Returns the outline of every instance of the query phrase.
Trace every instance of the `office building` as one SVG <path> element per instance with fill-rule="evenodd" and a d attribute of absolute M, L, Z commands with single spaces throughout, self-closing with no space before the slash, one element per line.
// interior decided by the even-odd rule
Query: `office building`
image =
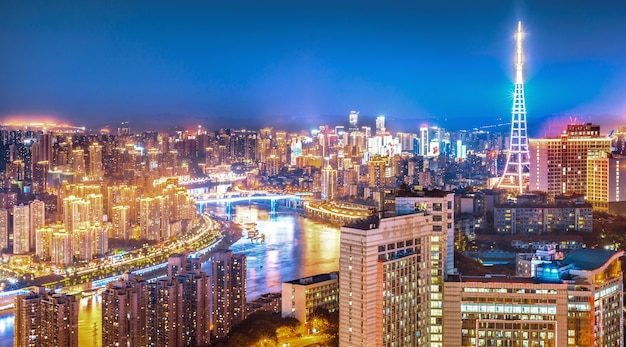
<path fill-rule="evenodd" d="M 550 204 L 508 204 L 496 205 L 494 209 L 494 225 L 497 233 L 508 234 L 543 234 L 551 232 L 591 232 L 593 225 L 593 209 L 591 204 L 580 202 L 570 202 L 572 203 Z"/>
<path fill-rule="evenodd" d="M 408 214 L 420 211 L 424 211 L 431 216 L 432 231 L 443 237 L 440 242 L 444 247 L 439 251 L 451 255 L 454 251 L 454 200 L 455 198 L 453 193 L 436 189 L 430 190 L 426 190 L 408 191 L 399 189 L 396 193 L 395 204 L 396 202 L 396 214 L 401 215 Z M 430 264 L 439 267 L 443 266 L 446 274 L 454 272 L 454 260 L 452 256 L 441 258 L 445 259 L 445 263 L 438 263 L 434 262 Z"/>
<path fill-rule="evenodd" d="M 611 138 L 600 136 L 600 126 L 589 124 L 582 125 L 568 125 L 566 131 L 559 138 L 547 139 L 529 139 L 531 159 L 530 164 L 530 191 L 546 191 L 550 200 L 556 196 L 565 193 L 577 193 L 587 196 L 587 176 L 588 160 L 598 157 L 611 150 Z"/>
<path fill-rule="evenodd" d="M 600 153 L 597 157 L 589 158 L 587 162 L 587 199 L 593 206 L 595 210 L 613 214 L 617 214 L 626 215 L 626 157 L 621 155 L 614 155 L 610 153 Z"/>
<path fill-rule="evenodd" d="M 534 277 L 480 276 L 450 276 L 445 283 L 444 319 L 444 346 L 556 346 L 563 347 L 586 346 L 623 346 L 623 295 L 622 282 L 623 278 L 620 259 L 624 251 L 617 252 L 599 249 L 579 249 L 571 252 L 561 260 L 547 261 L 537 264 Z"/>
<path fill-rule="evenodd" d="M 294 317 L 302 324 L 306 324 L 310 322 L 310 317 L 318 308 L 332 312 L 339 308 L 339 290 L 338 273 L 333 273 L 321 274 L 281 283 L 282 303 L 281 307 L 282 311 L 282 317 Z"/>

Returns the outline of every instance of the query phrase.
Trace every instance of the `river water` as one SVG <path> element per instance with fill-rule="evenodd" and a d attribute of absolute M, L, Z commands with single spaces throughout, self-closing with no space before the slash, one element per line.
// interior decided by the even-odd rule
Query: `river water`
<path fill-rule="evenodd" d="M 247 257 L 247 297 L 249 302 L 264 293 L 281 291 L 281 282 L 339 270 L 339 229 L 304 218 L 295 213 L 289 212 L 270 213 L 262 207 L 244 205 L 246 206 L 235 206 L 233 215 L 227 215 L 224 205 L 211 208 L 218 217 L 229 218 L 238 223 L 255 223 L 259 233 L 264 235 L 264 241 L 247 239 L 245 231 L 243 237 L 229 248 L 235 253 L 244 253 Z M 79 346 L 101 346 L 101 320 L 100 295 L 81 299 L 79 313 Z M 12 313 L 0 313 L 0 347 L 13 347 L 14 322 Z M 210 263 L 203 263 L 203 271 L 210 272 Z"/>

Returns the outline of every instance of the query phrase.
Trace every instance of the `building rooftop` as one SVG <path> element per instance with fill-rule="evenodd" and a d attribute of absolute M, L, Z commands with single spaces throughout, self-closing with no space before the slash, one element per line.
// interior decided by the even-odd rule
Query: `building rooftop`
<path fill-rule="evenodd" d="M 600 267 L 610 260 L 610 258 L 616 254 L 616 251 L 601 249 L 579 249 L 571 252 L 562 260 L 559 262 L 561 266 L 572 265 L 581 270 L 594 270 Z"/>
<path fill-rule="evenodd" d="M 330 273 L 320 274 L 316 275 L 293 280 L 292 281 L 288 281 L 284 282 L 287 283 L 299 285 L 306 285 L 324 282 L 326 281 L 339 279 L 338 278 L 338 273 L 336 272 L 332 272 Z"/>
<path fill-rule="evenodd" d="M 440 189 L 424 190 L 398 189 L 395 193 L 396 197 L 445 197 L 450 194 L 452 194 L 451 192 L 439 190 Z"/>
<path fill-rule="evenodd" d="M 369 217 L 356 220 L 345 225 L 346 227 L 354 229 L 367 230 L 373 229 L 377 229 L 379 225 L 380 221 L 380 219 L 377 215 L 373 215 Z"/>
<path fill-rule="evenodd" d="M 458 274 L 460 275 L 449 275 L 447 281 L 452 282 L 473 282 L 488 283 L 492 282 L 499 283 L 537 283 L 537 279 L 530 277 L 521 277 L 502 275 L 493 275 L 489 274 L 484 276 L 468 276 Z"/>

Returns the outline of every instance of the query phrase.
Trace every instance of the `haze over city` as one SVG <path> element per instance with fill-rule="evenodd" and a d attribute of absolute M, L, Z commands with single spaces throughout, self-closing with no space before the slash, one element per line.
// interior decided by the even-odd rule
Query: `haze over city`
<path fill-rule="evenodd" d="M 522 20 L 526 36 L 525 77 L 530 135 L 540 136 L 561 131 L 569 119 L 602 124 L 606 133 L 625 120 L 626 105 L 623 101 L 626 47 L 623 43 L 625 3 L 616 1 L 597 6 L 582 1 L 556 2 L 447 1 L 434 3 L 400 1 L 387 4 L 373 1 L 261 2 L 132 2 L 1 2 L 0 49 L 4 54 L 0 58 L 0 120 L 51 117 L 94 129 L 129 121 L 135 130 L 161 127 L 202 125 L 211 129 L 240 126 L 255 128 L 270 126 L 298 130 L 325 124 L 345 123 L 350 110 L 359 110 L 362 122 L 373 123 L 375 116 L 384 115 L 390 129 L 414 131 L 423 123 L 439 124 L 448 128 L 467 127 L 458 120 L 473 119 L 473 125 L 493 124 L 510 119 L 513 75 L 514 23 Z"/>

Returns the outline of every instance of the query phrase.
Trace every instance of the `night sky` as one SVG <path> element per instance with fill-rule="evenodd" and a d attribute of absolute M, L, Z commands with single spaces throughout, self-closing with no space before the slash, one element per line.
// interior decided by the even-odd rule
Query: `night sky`
<path fill-rule="evenodd" d="M 626 1 L 340 1 L 73 1 L 5 1 L 0 1 L 0 119 L 56 117 L 76 125 L 99 127 L 129 120 L 135 129 L 171 126 L 192 128 L 200 124 L 209 129 L 271 126 L 293 130 L 308 129 L 321 124 L 347 124 L 350 110 L 360 110 L 361 125 L 374 126 L 373 118 L 384 114 L 389 130 L 415 132 L 424 123 L 455 129 L 510 121 L 514 73 L 514 37 L 517 21 L 521 20 L 525 29 L 525 73 L 528 122 L 532 134 L 541 135 L 571 119 L 602 124 L 605 133 L 618 125 L 626 125 Z"/>

